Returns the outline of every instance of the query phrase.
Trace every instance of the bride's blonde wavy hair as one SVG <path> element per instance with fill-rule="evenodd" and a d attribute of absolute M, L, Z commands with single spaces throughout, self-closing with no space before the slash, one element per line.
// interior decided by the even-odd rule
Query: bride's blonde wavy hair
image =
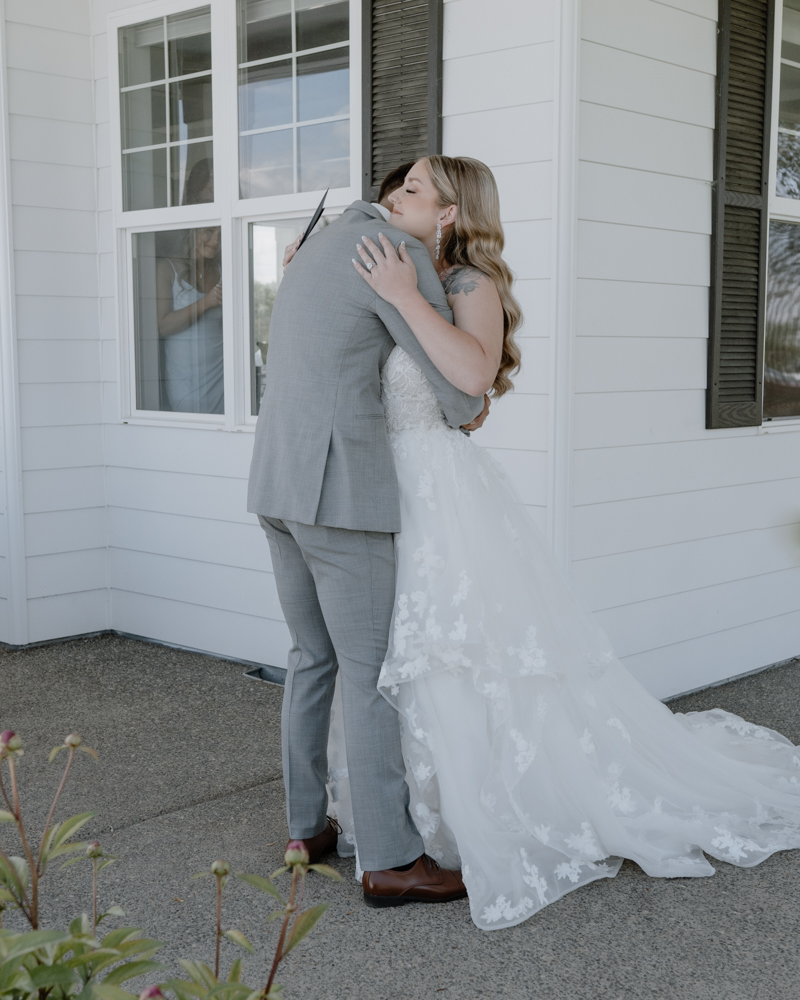
<path fill-rule="evenodd" d="M 504 316 L 504 338 L 500 365 L 491 390 L 492 396 L 499 397 L 514 387 L 510 377 L 520 369 L 521 355 L 513 336 L 522 321 L 521 309 L 511 290 L 513 279 L 512 272 L 503 259 L 504 235 L 500 219 L 499 198 L 495 180 L 489 168 L 482 162 L 473 158 L 432 155 L 425 158 L 441 207 L 456 204 L 458 210 L 455 223 L 445 229 L 442 237 L 441 256 L 451 265 L 468 265 L 476 268 L 490 277 L 498 289 Z"/>

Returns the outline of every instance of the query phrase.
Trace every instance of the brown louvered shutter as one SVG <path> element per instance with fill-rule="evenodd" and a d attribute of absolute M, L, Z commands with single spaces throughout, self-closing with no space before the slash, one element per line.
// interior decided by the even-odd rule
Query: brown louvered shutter
<path fill-rule="evenodd" d="M 363 5 L 363 197 L 367 200 L 375 200 L 381 182 L 386 174 L 403 162 L 441 151 L 442 43 L 442 0 L 364 0 Z"/>
<path fill-rule="evenodd" d="M 719 0 L 717 88 L 709 353 L 706 426 L 710 428 L 757 425 L 762 422 L 763 347 L 768 229 L 769 141 L 771 110 L 774 0 Z"/>

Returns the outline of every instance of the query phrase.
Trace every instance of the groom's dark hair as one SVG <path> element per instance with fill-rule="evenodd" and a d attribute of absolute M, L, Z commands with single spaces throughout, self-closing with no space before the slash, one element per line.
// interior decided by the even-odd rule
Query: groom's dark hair
<path fill-rule="evenodd" d="M 416 161 L 409 161 L 398 166 L 386 175 L 381 184 L 377 200 L 379 204 L 386 196 L 402 186 L 405 180 L 407 174 Z"/>

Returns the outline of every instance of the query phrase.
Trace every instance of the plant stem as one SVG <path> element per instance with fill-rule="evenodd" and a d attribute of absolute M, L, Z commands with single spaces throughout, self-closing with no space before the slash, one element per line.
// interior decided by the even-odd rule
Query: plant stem
<path fill-rule="evenodd" d="M 34 861 L 33 855 L 27 840 L 21 814 L 15 766 L 13 755 L 9 755 L 8 760 L 12 789 L 12 797 L 17 828 L 28 863 L 30 874 L 31 889 L 29 921 L 33 930 L 38 930 L 38 871 Z"/>
<path fill-rule="evenodd" d="M 288 924 L 292 914 L 296 908 L 294 902 L 296 891 L 298 876 L 298 870 L 296 865 L 293 869 L 293 876 L 291 890 L 289 900 L 286 906 L 285 915 L 282 925 L 280 935 L 278 942 L 269 977 L 265 989 L 265 996 L 268 996 L 275 975 L 279 964 L 283 957 L 283 944 Z"/>
<path fill-rule="evenodd" d="M 46 838 L 50 825 L 58 800 L 63 789 L 72 764 L 75 752 L 74 748 L 70 747 L 69 752 L 69 756 L 66 767 L 59 786 L 51 806 L 44 828 L 40 843 L 36 866 L 38 872 L 41 861 L 42 853 Z"/>
<path fill-rule="evenodd" d="M 98 858 L 92 858 L 93 878 L 92 884 L 93 906 L 93 936 L 95 936 L 97 924 L 97 884 L 98 862 Z"/>
<path fill-rule="evenodd" d="M 286 947 L 286 953 L 291 948 L 294 938 L 302 907 L 302 903 L 306 873 L 305 868 L 302 871 L 300 882 L 300 888 L 296 908 L 296 914 Z"/>
<path fill-rule="evenodd" d="M 216 930 L 216 945 L 215 968 L 215 978 L 219 980 L 220 950 L 221 938 L 222 934 L 221 929 L 221 906 L 222 884 L 222 876 L 216 876 L 217 884 L 217 907 Z"/>
<path fill-rule="evenodd" d="M 14 898 L 16 903 L 22 911 L 26 918 L 31 924 L 30 907 L 30 902 L 25 888 L 8 856 L 0 848 L 0 856 L 5 862 L 14 879 L 19 892 L 19 896 Z M 14 889 L 8 885 L 9 890 L 14 894 Z M 28 907 L 24 906 L 27 901 Z"/>
<path fill-rule="evenodd" d="M 0 761 L 0 792 L 1 792 L 9 811 L 13 812 L 13 806 L 6 791 L 5 785 L 2 778 L 2 761 Z"/>

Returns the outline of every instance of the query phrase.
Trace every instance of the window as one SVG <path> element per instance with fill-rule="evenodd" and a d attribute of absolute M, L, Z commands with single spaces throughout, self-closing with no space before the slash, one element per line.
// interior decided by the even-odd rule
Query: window
<path fill-rule="evenodd" d="M 121 28 L 119 32 L 120 108 L 124 210 L 139 210 L 213 201 L 212 99 L 210 6 Z"/>
<path fill-rule="evenodd" d="M 763 411 L 765 419 L 800 416 L 800 248 L 800 0 L 784 0 L 776 28 L 780 33 L 780 45 L 776 47 L 776 79 L 777 85 L 775 124 L 775 182 L 770 214 L 766 316 L 764 345 L 764 400 Z"/>
<path fill-rule="evenodd" d="M 349 3 L 343 0 L 239 0 L 239 73 L 240 195 L 242 199 L 349 186 L 350 180 L 350 108 Z"/>

